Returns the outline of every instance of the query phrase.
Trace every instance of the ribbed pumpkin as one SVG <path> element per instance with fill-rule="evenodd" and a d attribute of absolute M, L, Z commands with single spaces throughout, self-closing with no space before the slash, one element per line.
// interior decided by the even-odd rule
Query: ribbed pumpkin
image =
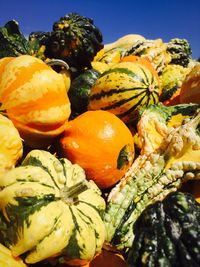
<path fill-rule="evenodd" d="M 112 112 L 125 122 L 133 121 L 137 118 L 138 112 L 141 107 L 146 106 L 157 103 L 159 98 L 160 92 L 161 90 L 158 76 L 149 68 L 145 65 L 140 64 L 135 62 L 121 62 L 116 64 L 106 71 L 97 79 L 90 92 L 90 96 L 88 108 L 90 110 L 96 110 L 100 109 Z"/>
<path fill-rule="evenodd" d="M 0 60 L 0 101 L 2 105 L 1 109 L 5 110 L 8 116 L 13 122 L 16 127 L 19 131 L 21 136 L 27 144 L 33 147 L 38 147 L 47 145 L 52 138 L 60 134 L 64 129 L 64 124 L 67 120 L 70 114 L 70 104 L 66 90 L 67 90 L 65 81 L 62 75 L 56 72 L 41 60 L 29 55 L 23 55 L 18 57 L 4 58 Z"/>
<path fill-rule="evenodd" d="M 9 248 L 14 256 L 23 255 L 26 263 L 32 264 L 49 258 L 75 265 L 79 265 L 84 264 L 92 259 L 96 253 L 100 252 L 105 238 L 105 228 L 101 216 L 105 208 L 105 202 L 101 195 L 100 191 L 93 181 L 86 181 L 84 171 L 80 166 L 71 164 L 67 159 L 59 159 L 47 151 L 37 150 L 32 150 L 26 157 L 20 166 L 6 173 L 0 180 L 0 241 Z"/>

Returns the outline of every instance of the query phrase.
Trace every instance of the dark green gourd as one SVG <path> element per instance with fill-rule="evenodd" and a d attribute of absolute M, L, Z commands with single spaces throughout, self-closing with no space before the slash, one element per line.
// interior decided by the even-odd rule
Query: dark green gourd
<path fill-rule="evenodd" d="M 134 227 L 135 238 L 132 246 L 129 252 L 128 261 L 129 267 L 196 267 L 200 266 L 200 204 L 196 202 L 190 194 L 185 194 L 181 192 L 170 193 L 164 201 L 160 201 L 148 207 L 141 215 L 138 219 Z"/>
<path fill-rule="evenodd" d="M 89 69 L 82 72 L 74 79 L 72 81 L 68 94 L 71 104 L 72 113 L 76 113 L 78 114 L 82 113 L 87 110 L 87 107 L 89 102 L 89 98 L 90 90 L 96 80 L 100 75 L 101 74 L 97 71 L 93 69 Z"/>
<path fill-rule="evenodd" d="M 192 53 L 192 51 L 189 42 L 185 39 L 173 38 L 175 39 L 171 39 L 167 44 L 167 51 L 170 55 L 172 59 L 171 60 L 170 64 L 176 64 L 180 65 L 184 67 L 187 67 L 191 59 Z"/>
<path fill-rule="evenodd" d="M 53 30 L 49 34 L 37 32 L 32 32 L 28 38 L 32 40 L 35 39 L 39 39 L 40 45 L 45 47 L 45 56 L 48 58 L 52 58 L 61 59 L 67 62 L 69 66 L 74 67 L 78 69 L 82 69 L 85 67 L 89 67 L 91 62 L 98 51 L 103 48 L 102 40 L 102 34 L 100 30 L 94 25 L 93 20 L 87 17 L 81 15 L 77 13 L 69 13 L 61 18 L 53 24 Z"/>

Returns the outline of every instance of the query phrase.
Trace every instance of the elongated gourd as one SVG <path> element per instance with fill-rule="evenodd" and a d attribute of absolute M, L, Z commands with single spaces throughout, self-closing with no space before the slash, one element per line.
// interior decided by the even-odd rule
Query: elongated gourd
<path fill-rule="evenodd" d="M 149 205 L 155 202 L 155 201 L 164 199 L 170 192 L 175 191 L 182 185 L 182 183 L 190 179 L 200 179 L 200 137 L 199 133 L 200 119 L 200 112 L 193 118 L 191 118 L 181 125 L 171 129 L 163 139 L 159 147 L 152 152 L 141 155 L 137 158 L 128 172 L 118 185 L 113 188 L 108 196 L 108 203 L 104 218 L 107 235 L 106 240 L 112 245 L 116 247 L 120 250 L 127 250 L 131 245 L 134 239 L 134 235 L 132 230 L 135 222 L 143 210 Z"/>

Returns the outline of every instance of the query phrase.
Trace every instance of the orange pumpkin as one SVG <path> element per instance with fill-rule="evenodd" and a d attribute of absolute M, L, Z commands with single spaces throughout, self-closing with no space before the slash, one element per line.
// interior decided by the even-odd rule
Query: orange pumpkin
<path fill-rule="evenodd" d="M 86 172 L 88 179 L 92 179 L 101 189 L 110 187 L 120 180 L 133 161 L 134 155 L 134 147 L 132 134 L 126 125 L 115 115 L 107 111 L 99 110 L 94 111 L 88 111 L 80 115 L 66 125 L 66 128 L 62 137 L 60 140 L 61 149 L 64 156 L 68 158 L 73 163 L 79 164 Z"/>
<path fill-rule="evenodd" d="M 196 103 L 200 104 L 200 64 L 199 64 L 192 68 L 192 69 L 188 74 L 182 84 L 180 92 L 180 102 L 183 103 Z"/>
<path fill-rule="evenodd" d="M 84 265 L 80 266 L 83 267 L 128 267 L 128 266 L 122 254 L 111 252 L 113 251 L 108 251 L 103 249 L 102 252 L 95 256 L 93 260 Z M 59 265 L 59 267 L 74 267 L 72 266 L 66 265 L 62 264 L 64 265 Z"/>
<path fill-rule="evenodd" d="M 124 258 L 121 254 L 111 252 L 111 251 L 102 250 L 102 252 L 95 257 L 94 258 L 92 261 L 87 264 L 81 267 L 126 267 L 128 266 Z"/>
<path fill-rule="evenodd" d="M 18 130 L 21 136 L 29 146 L 36 148 L 37 147 L 43 147 L 49 145 L 52 139 L 64 131 L 64 123 L 68 120 L 70 113 L 70 103 L 67 94 L 66 82 L 62 75 L 56 72 L 41 60 L 32 56 L 25 55 L 13 58 L 4 58 L 0 60 L 0 101 L 2 104 L 1 109 L 6 110 L 7 116 L 11 119 Z"/>

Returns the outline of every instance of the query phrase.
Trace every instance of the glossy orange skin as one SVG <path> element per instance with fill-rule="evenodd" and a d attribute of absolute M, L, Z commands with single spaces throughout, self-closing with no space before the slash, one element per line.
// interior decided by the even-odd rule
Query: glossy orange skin
<path fill-rule="evenodd" d="M 83 265 L 77 266 L 76 267 L 123 267 L 128 267 L 128 265 L 124 258 L 122 254 L 111 252 L 113 251 L 108 251 L 103 249 L 101 252 L 102 253 L 97 254 L 91 261 Z M 61 264 L 56 267 L 75 267 L 71 265 Z"/>
<path fill-rule="evenodd" d="M 103 250 L 102 252 L 95 257 L 92 261 L 87 264 L 82 266 L 83 267 L 128 267 L 127 263 L 126 262 L 121 254 L 114 253 L 110 251 Z"/>
<path fill-rule="evenodd" d="M 132 163 L 134 158 L 134 146 L 132 134 L 126 125 L 115 115 L 107 111 L 99 110 L 94 111 L 88 111 L 82 114 L 73 120 L 67 123 L 66 128 L 62 137 L 60 140 L 61 149 L 64 156 L 74 163 L 79 164 L 85 171 L 88 178 L 93 180 L 101 189 L 108 188 L 112 186 L 120 180 Z M 128 149 L 128 162 L 120 169 L 117 168 L 117 159 L 122 148 L 127 145 Z"/>

